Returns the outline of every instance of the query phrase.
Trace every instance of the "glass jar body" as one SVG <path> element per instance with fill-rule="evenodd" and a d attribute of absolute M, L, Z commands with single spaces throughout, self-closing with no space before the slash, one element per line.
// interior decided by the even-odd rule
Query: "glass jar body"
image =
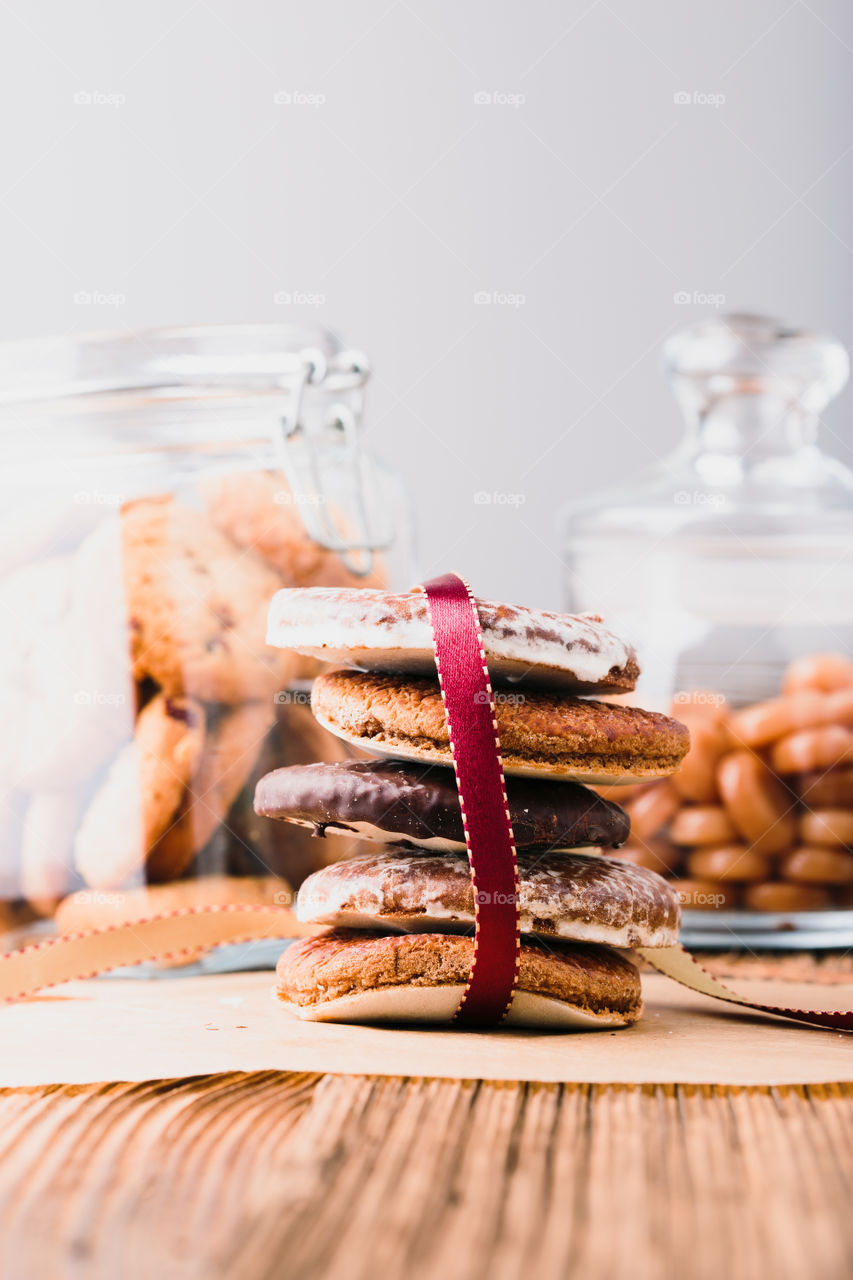
<path fill-rule="evenodd" d="M 0 482 L 0 610 L 3 620 L 2 821 L 0 825 L 0 890 L 4 928 L 19 942 L 48 930 L 87 928 L 202 902 L 286 901 L 305 873 L 350 850 L 347 840 L 318 840 L 298 828 L 255 818 L 251 800 L 258 775 L 282 764 L 343 757 L 340 745 L 309 714 L 311 663 L 265 644 L 265 615 L 272 593 L 286 586 L 412 585 L 413 571 L 405 494 L 396 478 L 362 451 L 358 435 L 337 425 L 345 409 L 358 416 L 362 377 L 348 377 L 335 339 L 321 331 L 213 329 L 108 339 L 63 342 L 63 362 L 49 345 L 25 361 L 26 389 L 13 356 L 0 354 L 0 435 L 5 461 Z M 306 387 L 301 384 L 305 353 L 330 363 L 325 377 Z M 282 426 L 297 436 L 286 471 Z M 318 543 L 316 531 L 346 546 L 345 552 Z M 293 405 L 301 393 L 300 421 L 293 433 Z M 383 544 L 363 547 L 381 524 Z M 366 501 L 376 519 L 361 520 Z"/>
<path fill-rule="evenodd" d="M 561 528 L 567 608 L 596 610 L 637 645 L 642 669 L 636 703 L 675 715 L 690 725 L 693 745 L 682 773 L 658 787 L 654 805 L 643 789 L 623 793 L 633 824 L 631 855 L 678 881 L 683 896 L 688 939 L 716 943 L 733 934 L 768 945 L 805 945 L 795 923 L 830 945 L 853 940 L 853 697 L 853 474 L 818 449 L 814 441 L 815 370 L 776 349 L 795 338 L 800 355 L 807 336 L 769 331 L 760 338 L 737 318 L 682 337 L 670 372 L 689 422 L 683 446 L 633 485 L 575 505 L 564 513 Z M 662 819 L 650 826 L 646 815 L 656 810 Z"/>

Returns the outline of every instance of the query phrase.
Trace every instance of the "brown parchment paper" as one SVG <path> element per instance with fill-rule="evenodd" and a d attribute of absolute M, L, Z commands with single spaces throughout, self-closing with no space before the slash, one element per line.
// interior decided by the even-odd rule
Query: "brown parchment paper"
<path fill-rule="evenodd" d="M 628 1030 L 561 1033 L 521 1031 L 466 1032 L 303 1023 L 285 1011 L 272 995 L 273 974 L 263 972 L 157 980 L 101 979 L 69 983 L 21 1003 L 0 1008 L 0 1086 L 147 1080 L 234 1071 L 273 1069 L 339 1073 L 524 1080 L 550 1082 L 765 1084 L 827 1083 L 853 1080 L 853 1035 L 800 1026 L 773 1017 L 741 1011 L 681 987 L 661 975 L 643 975 L 646 1017 Z M 751 981 L 737 984 L 756 999 L 806 1007 L 817 991 L 812 984 Z M 821 1000 L 850 1008 L 850 988 L 821 989 Z"/>

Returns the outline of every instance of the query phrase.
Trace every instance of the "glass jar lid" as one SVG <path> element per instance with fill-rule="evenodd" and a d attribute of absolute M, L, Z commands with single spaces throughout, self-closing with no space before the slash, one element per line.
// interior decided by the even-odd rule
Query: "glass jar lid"
<path fill-rule="evenodd" d="M 334 333 L 316 325 L 237 325 L 166 328 L 93 334 L 0 344 L 0 449 L 7 465 L 34 463 L 48 456 L 56 459 L 178 453 L 187 449 L 243 450 L 284 471 L 306 530 L 319 545 L 339 554 L 353 574 L 370 574 L 374 552 L 389 548 L 396 534 L 376 466 L 362 448 L 359 431 L 369 367 L 363 352 L 346 349 Z"/>
<path fill-rule="evenodd" d="M 681 328 L 669 338 L 663 350 L 664 366 L 676 396 L 690 421 L 700 419 L 718 411 L 720 404 L 739 396 L 769 396 L 789 412 L 796 409 L 810 416 L 819 414 L 844 386 L 849 374 L 849 358 L 843 343 L 828 335 L 792 328 L 772 318 L 749 314 L 732 314 Z"/>

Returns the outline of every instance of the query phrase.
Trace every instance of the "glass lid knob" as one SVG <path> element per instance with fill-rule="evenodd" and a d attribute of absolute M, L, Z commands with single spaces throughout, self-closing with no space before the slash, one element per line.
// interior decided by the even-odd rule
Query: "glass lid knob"
<path fill-rule="evenodd" d="M 739 396 L 768 395 L 807 415 L 819 414 L 844 386 L 849 374 L 849 357 L 843 344 L 833 337 L 812 331 L 793 329 L 772 318 L 747 314 L 735 314 L 698 322 L 675 331 L 663 348 L 664 366 L 675 395 L 688 417 L 696 420 L 723 401 Z"/>

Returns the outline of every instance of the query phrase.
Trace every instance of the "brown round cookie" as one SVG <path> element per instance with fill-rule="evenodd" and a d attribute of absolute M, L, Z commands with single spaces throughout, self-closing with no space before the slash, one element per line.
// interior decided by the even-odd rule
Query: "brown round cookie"
<path fill-rule="evenodd" d="M 267 637 L 270 643 L 327 661 L 364 669 L 428 675 L 435 674 L 435 661 L 427 598 L 423 592 L 391 593 L 377 590 L 308 588 L 279 591 L 270 607 Z M 495 679 L 521 680 L 526 685 L 538 683 L 586 693 L 633 690 L 639 671 L 634 650 L 611 633 L 597 615 L 565 615 L 478 599 L 476 602 L 489 669 Z"/>
<path fill-rule="evenodd" d="M 554 852 L 518 855 L 520 924 L 522 933 L 624 947 L 673 945 L 677 939 L 679 915 L 677 897 L 667 882 L 653 871 L 614 858 Z M 300 888 L 296 906 L 297 917 L 305 923 L 353 928 L 376 928 L 406 932 L 465 932 L 474 926 L 474 896 L 469 862 L 464 854 L 446 853 L 439 855 L 398 850 L 368 852 L 316 871 Z"/>
<path fill-rule="evenodd" d="M 689 747 L 689 731 L 682 724 L 658 713 L 546 691 L 512 692 L 497 690 L 496 711 L 504 771 L 592 783 L 634 782 L 673 774 Z M 311 707 L 319 723 L 346 741 L 381 754 L 424 763 L 452 764 L 449 735 L 438 682 L 434 679 L 338 670 L 321 674 L 314 682 Z"/>
<path fill-rule="evenodd" d="M 152 678 L 168 694 L 187 693 L 206 701 L 231 703 L 267 696 L 290 681 L 296 663 L 292 655 L 268 648 L 263 640 L 268 602 L 281 583 L 271 568 L 249 552 L 241 552 L 201 512 L 172 499 L 143 499 L 127 505 L 122 512 L 123 553 L 132 660 L 136 679 Z"/>
<path fill-rule="evenodd" d="M 375 760 L 297 765 L 279 769 L 261 778 L 256 790 L 255 803 L 257 813 L 310 827 L 320 834 L 342 832 L 387 844 L 407 844 L 434 850 L 465 850 L 465 837 L 454 774 L 451 769 Z M 573 783 L 513 777 L 507 780 L 507 800 L 517 848 L 567 848 L 620 845 L 628 838 L 629 818 L 618 806 Z"/>
<path fill-rule="evenodd" d="M 357 577 L 349 571 L 337 553 L 321 547 L 309 534 L 285 477 L 281 472 L 253 471 L 210 477 L 199 485 L 211 519 L 239 547 L 253 551 L 277 572 L 282 587 L 332 587 L 355 586 L 381 588 L 385 586 L 384 566 L 379 558 L 375 559 L 373 571 L 364 577 Z M 323 667 L 318 659 L 293 653 L 296 663 L 292 679 L 312 679 Z"/>
<path fill-rule="evenodd" d="M 123 884 L 144 864 L 146 854 L 165 832 L 181 802 L 186 787 L 210 744 L 206 738 L 205 715 L 201 705 L 190 699 L 158 694 L 147 703 L 137 718 L 134 740 L 119 752 L 82 819 L 74 844 L 74 863 L 87 884 L 95 888 L 114 888 Z"/>
<path fill-rule="evenodd" d="M 440 934 L 390 935 L 367 931 L 337 930 L 288 946 L 277 964 L 277 995 L 300 1018 L 317 1021 L 390 1022 L 446 1022 L 453 1019 L 470 972 L 474 951 L 473 938 Z M 552 943 L 545 947 L 526 942 L 521 947 L 518 987 L 504 1024 L 521 1026 L 587 1029 L 630 1025 L 642 1016 L 640 977 L 632 962 L 606 947 Z"/>
<path fill-rule="evenodd" d="M 379 567 L 365 579 L 357 579 L 345 566 L 337 553 L 322 547 L 312 539 L 308 532 L 285 476 L 281 472 L 247 471 L 210 477 L 202 481 L 200 487 L 211 519 L 238 547 L 252 551 L 264 559 L 279 575 L 282 586 L 304 587 L 383 586 L 383 575 Z"/>
<path fill-rule="evenodd" d="M 210 724 L 206 747 L 171 822 L 147 851 L 146 877 L 152 882 L 173 879 L 181 874 L 224 821 L 231 806 L 250 775 L 273 719 L 273 704 L 269 702 L 248 702 L 243 705 L 224 709 L 217 720 Z"/>

